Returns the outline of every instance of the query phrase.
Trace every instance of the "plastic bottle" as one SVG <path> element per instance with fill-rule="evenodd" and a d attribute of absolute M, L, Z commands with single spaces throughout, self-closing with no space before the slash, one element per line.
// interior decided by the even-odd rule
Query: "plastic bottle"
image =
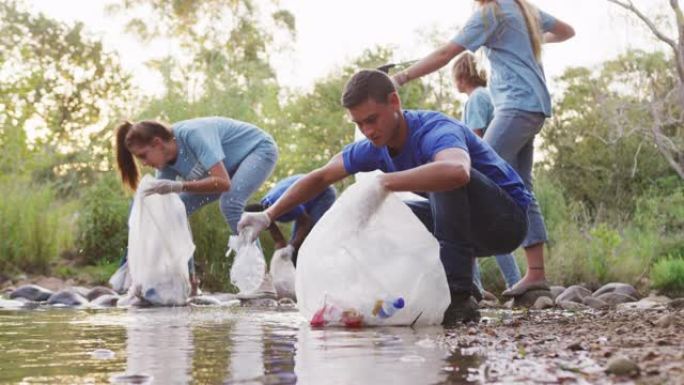
<path fill-rule="evenodd" d="M 372 311 L 372 315 L 379 318 L 384 319 L 391 317 L 399 310 L 405 306 L 405 300 L 401 297 L 396 297 L 392 298 L 380 299 L 376 301 Z"/>

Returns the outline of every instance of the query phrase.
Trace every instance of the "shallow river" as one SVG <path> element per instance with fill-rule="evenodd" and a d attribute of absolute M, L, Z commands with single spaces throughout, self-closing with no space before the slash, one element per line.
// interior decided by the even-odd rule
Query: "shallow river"
<path fill-rule="evenodd" d="M 446 342 L 447 331 L 440 327 L 414 329 L 408 328 L 370 328 L 358 330 L 332 329 L 312 329 L 296 312 L 246 308 L 183 307 L 177 308 L 121 309 L 88 310 L 68 309 L 0 310 L 0 384 L 342 384 L 456 384 L 478 382 L 477 373 L 484 359 L 477 355 L 463 355 L 460 349 L 451 350 Z"/>

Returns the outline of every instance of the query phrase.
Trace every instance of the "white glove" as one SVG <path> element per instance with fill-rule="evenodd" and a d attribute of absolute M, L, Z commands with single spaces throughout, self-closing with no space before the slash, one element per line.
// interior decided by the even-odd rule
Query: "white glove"
<path fill-rule="evenodd" d="M 238 232 L 241 233 L 245 232 L 248 236 L 250 242 L 254 242 L 261 232 L 270 226 L 271 220 L 269 216 L 264 212 L 246 212 L 243 213 L 239 222 L 238 223 Z"/>
<path fill-rule="evenodd" d="M 183 183 L 179 181 L 160 179 L 151 182 L 149 187 L 144 190 L 144 195 L 147 196 L 154 194 L 159 194 L 178 193 L 182 192 L 183 188 Z"/>

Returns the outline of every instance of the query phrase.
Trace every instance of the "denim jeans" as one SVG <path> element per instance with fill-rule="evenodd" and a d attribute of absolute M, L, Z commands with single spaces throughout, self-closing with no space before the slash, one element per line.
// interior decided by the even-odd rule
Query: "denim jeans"
<path fill-rule="evenodd" d="M 494 150 L 518 172 L 528 190 L 533 194 L 533 180 L 532 176 L 534 145 L 534 139 L 536 135 L 542 128 L 545 118 L 544 114 L 513 109 L 502 109 L 495 111 L 494 117 L 487 128 L 484 139 Z M 548 238 L 543 218 L 538 204 L 534 195 L 527 212 L 529 226 L 527 235 L 521 246 L 526 247 L 546 242 Z"/>
<path fill-rule="evenodd" d="M 495 256 L 499 269 L 505 282 L 507 288 L 511 287 L 521 279 L 520 271 L 516 261 L 513 255 L 509 253 L 501 254 Z M 484 289 L 481 279 L 481 275 L 478 261 L 473 264 L 473 277 L 476 287 L 482 292 Z"/>
<path fill-rule="evenodd" d="M 469 183 L 457 189 L 443 192 L 430 192 L 427 200 L 405 202 L 426 227 L 438 240 L 440 247 L 440 259 L 445 269 L 450 291 L 454 293 L 468 293 L 479 297 L 479 291 L 475 286 L 473 280 L 473 266 L 475 257 L 509 253 L 519 246 L 525 237 L 527 230 L 527 219 L 525 213 L 508 194 L 492 181 L 475 169 L 471 169 Z"/>

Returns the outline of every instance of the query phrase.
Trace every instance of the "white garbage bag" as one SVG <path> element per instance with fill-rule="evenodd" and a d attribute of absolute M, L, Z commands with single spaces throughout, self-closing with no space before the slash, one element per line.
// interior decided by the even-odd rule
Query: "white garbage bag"
<path fill-rule="evenodd" d="M 226 256 L 228 256 L 235 251 L 235 257 L 232 264 L 230 272 L 230 279 L 232 284 L 238 288 L 240 294 L 246 294 L 255 292 L 260 286 L 264 278 L 266 265 L 263 253 L 256 241 L 250 242 L 250 236 L 247 230 L 236 236 L 230 236 Z"/>
<path fill-rule="evenodd" d="M 149 184 L 156 179 L 147 174 L 141 181 L 135 196 L 129 220 L 128 255 L 128 268 L 131 280 L 128 296 L 137 296 L 155 305 L 169 306 L 186 304 L 190 291 L 188 263 L 195 249 L 184 205 L 178 194 L 153 194 L 145 197 L 144 192 Z"/>
<path fill-rule="evenodd" d="M 375 191 L 365 184 L 375 182 L 365 179 L 349 187 L 319 221 L 308 236 L 299 251 L 295 286 L 300 312 L 315 326 L 340 325 L 354 327 L 368 325 L 432 325 L 441 323 L 444 312 L 451 301 L 444 269 L 439 258 L 439 244 L 407 206 L 392 192 L 376 207 L 370 207 L 369 202 L 378 201 L 377 197 L 367 196 Z"/>

